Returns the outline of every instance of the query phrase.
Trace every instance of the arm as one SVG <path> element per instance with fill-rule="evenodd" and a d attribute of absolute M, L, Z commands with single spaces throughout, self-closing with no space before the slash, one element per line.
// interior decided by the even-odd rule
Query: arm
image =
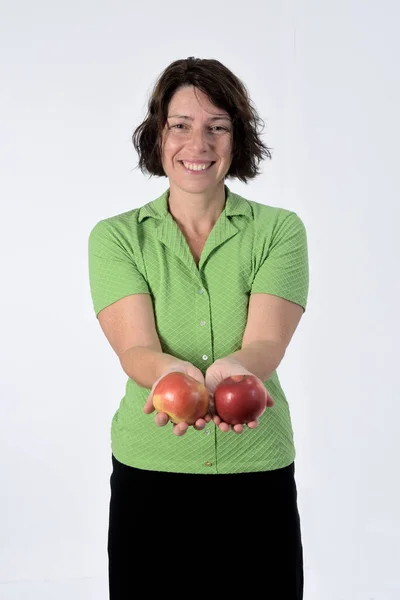
<path fill-rule="evenodd" d="M 251 295 L 249 304 L 248 317 L 241 349 L 226 357 L 238 362 L 256 376 L 263 382 L 267 381 L 280 364 L 304 312 L 303 307 L 285 299 L 268 294 L 257 293 Z"/>
<path fill-rule="evenodd" d="M 140 386 L 151 389 L 155 381 L 171 366 L 182 361 L 168 354 L 163 353 L 156 329 L 151 297 L 147 294 L 135 294 L 122 298 L 99 312 L 98 319 L 103 332 L 116 354 L 125 373 Z"/>
<path fill-rule="evenodd" d="M 247 321 L 240 350 L 230 355 L 230 359 L 237 361 L 264 382 L 268 380 L 281 361 L 304 312 L 307 301 L 309 282 L 308 254 L 306 229 L 301 219 L 293 212 L 286 216 L 275 229 L 268 246 L 268 250 L 259 267 L 252 284 L 248 309 Z"/>
<path fill-rule="evenodd" d="M 163 352 L 156 329 L 154 314 L 150 294 L 133 294 L 116 301 L 99 312 L 98 319 L 101 327 L 106 337 L 116 354 L 125 373 L 141 387 L 152 389 L 144 407 L 144 412 L 150 414 L 155 410 L 152 401 L 153 390 L 160 379 L 168 373 L 176 370 L 186 373 L 199 381 L 204 385 L 204 377 L 200 370 L 190 363 Z M 188 424 L 180 423 L 174 426 L 173 430 L 176 435 L 182 435 L 188 430 Z M 169 422 L 168 414 L 158 413 L 155 418 L 157 425 L 162 426 Z M 209 417 L 205 419 L 199 419 L 195 425 L 195 429 L 203 429 Z"/>
<path fill-rule="evenodd" d="M 249 306 L 247 323 L 242 342 L 241 349 L 223 358 L 217 359 L 209 368 L 206 373 L 206 385 L 212 394 L 217 385 L 225 378 L 231 375 L 250 373 L 255 375 L 263 382 L 267 381 L 280 363 L 284 355 L 304 311 L 302 307 L 294 303 L 272 295 L 259 293 L 251 296 Z M 225 432 L 230 430 L 230 426 L 224 422 L 216 415 L 213 420 Z M 237 433 L 242 433 L 244 429 L 243 425 L 235 425 L 232 429 Z M 272 407 L 274 403 L 267 391 L 267 407 Z M 249 428 L 257 427 L 258 420 L 248 424 Z"/>

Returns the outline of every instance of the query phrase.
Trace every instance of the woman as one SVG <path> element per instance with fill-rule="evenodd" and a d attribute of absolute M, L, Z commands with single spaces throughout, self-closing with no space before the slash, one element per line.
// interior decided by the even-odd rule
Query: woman
<path fill-rule="evenodd" d="M 94 310 L 102 329 L 128 377 L 125 393 L 111 423 L 112 469 L 108 544 L 110 599 L 132 598 L 141 583 L 150 586 L 150 594 L 169 587 L 232 593 L 247 592 L 261 581 L 264 596 L 277 600 L 297 600 L 303 598 L 303 570 L 302 547 L 294 471 L 295 452 L 289 407 L 276 371 L 305 310 L 308 291 L 308 259 L 305 227 L 295 212 L 245 199 L 226 186 L 226 178 L 236 178 L 245 183 L 259 174 L 259 162 L 271 154 L 260 138 L 259 118 L 243 83 L 219 61 L 190 58 L 171 63 L 158 78 L 149 102 L 147 117 L 132 135 L 142 172 L 168 178 L 169 185 L 161 196 L 134 209 L 99 221 L 89 235 L 89 273 Z M 171 371 L 184 372 L 208 387 L 211 401 L 217 384 L 230 375 L 253 374 L 263 383 L 268 407 L 260 418 L 248 423 L 231 426 L 212 413 L 190 425 L 186 423 L 173 424 L 166 413 L 155 414 L 152 397 L 156 384 Z"/>

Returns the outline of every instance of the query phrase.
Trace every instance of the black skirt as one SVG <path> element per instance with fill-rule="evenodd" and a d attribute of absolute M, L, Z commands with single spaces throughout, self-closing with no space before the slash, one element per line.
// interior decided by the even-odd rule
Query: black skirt
<path fill-rule="evenodd" d="M 111 486 L 108 544 L 110 600 L 131 600 L 169 593 L 187 597 L 197 594 L 225 594 L 277 600 L 303 600 L 303 554 L 294 465 L 272 471 L 226 475 L 202 475 L 158 472 L 137 469 L 122 464 L 112 456 L 113 469 L 110 482 Z"/>

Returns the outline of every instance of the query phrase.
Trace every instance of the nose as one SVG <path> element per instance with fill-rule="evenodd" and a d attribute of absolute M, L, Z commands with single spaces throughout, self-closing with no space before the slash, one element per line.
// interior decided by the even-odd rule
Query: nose
<path fill-rule="evenodd" d="M 188 144 L 189 147 L 193 153 L 199 153 L 207 151 L 208 145 L 206 134 L 203 129 L 193 129 L 192 130 Z"/>

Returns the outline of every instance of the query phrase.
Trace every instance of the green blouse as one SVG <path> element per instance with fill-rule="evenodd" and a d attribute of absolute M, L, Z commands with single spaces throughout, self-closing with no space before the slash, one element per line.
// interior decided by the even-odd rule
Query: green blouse
<path fill-rule="evenodd" d="M 247 318 L 249 296 L 253 293 L 267 293 L 282 297 L 306 308 L 309 283 L 307 240 L 304 224 L 295 212 L 248 200 L 232 192 L 226 185 L 226 205 L 207 240 L 197 267 L 185 238 L 168 210 L 169 188 L 158 198 L 140 207 L 99 221 L 89 234 L 89 279 L 95 316 L 105 307 L 127 295 L 141 293 L 150 294 L 153 303 L 156 325 L 163 351 L 190 362 L 204 372 L 216 360 L 240 349 Z M 126 381 L 125 392 L 113 417 L 111 428 L 111 446 L 113 454 L 120 462 L 137 468 L 174 472 L 201 473 L 231 473 L 270 470 L 286 466 L 295 460 L 295 450 L 289 406 L 276 371 L 265 384 L 276 404 L 263 414 L 256 430 L 246 429 L 243 434 L 223 433 L 212 422 L 202 432 L 190 428 L 183 437 L 174 436 L 169 425 L 159 428 L 154 422 L 154 415 L 143 414 L 143 407 L 150 390 L 140 387 L 130 378 Z"/>

